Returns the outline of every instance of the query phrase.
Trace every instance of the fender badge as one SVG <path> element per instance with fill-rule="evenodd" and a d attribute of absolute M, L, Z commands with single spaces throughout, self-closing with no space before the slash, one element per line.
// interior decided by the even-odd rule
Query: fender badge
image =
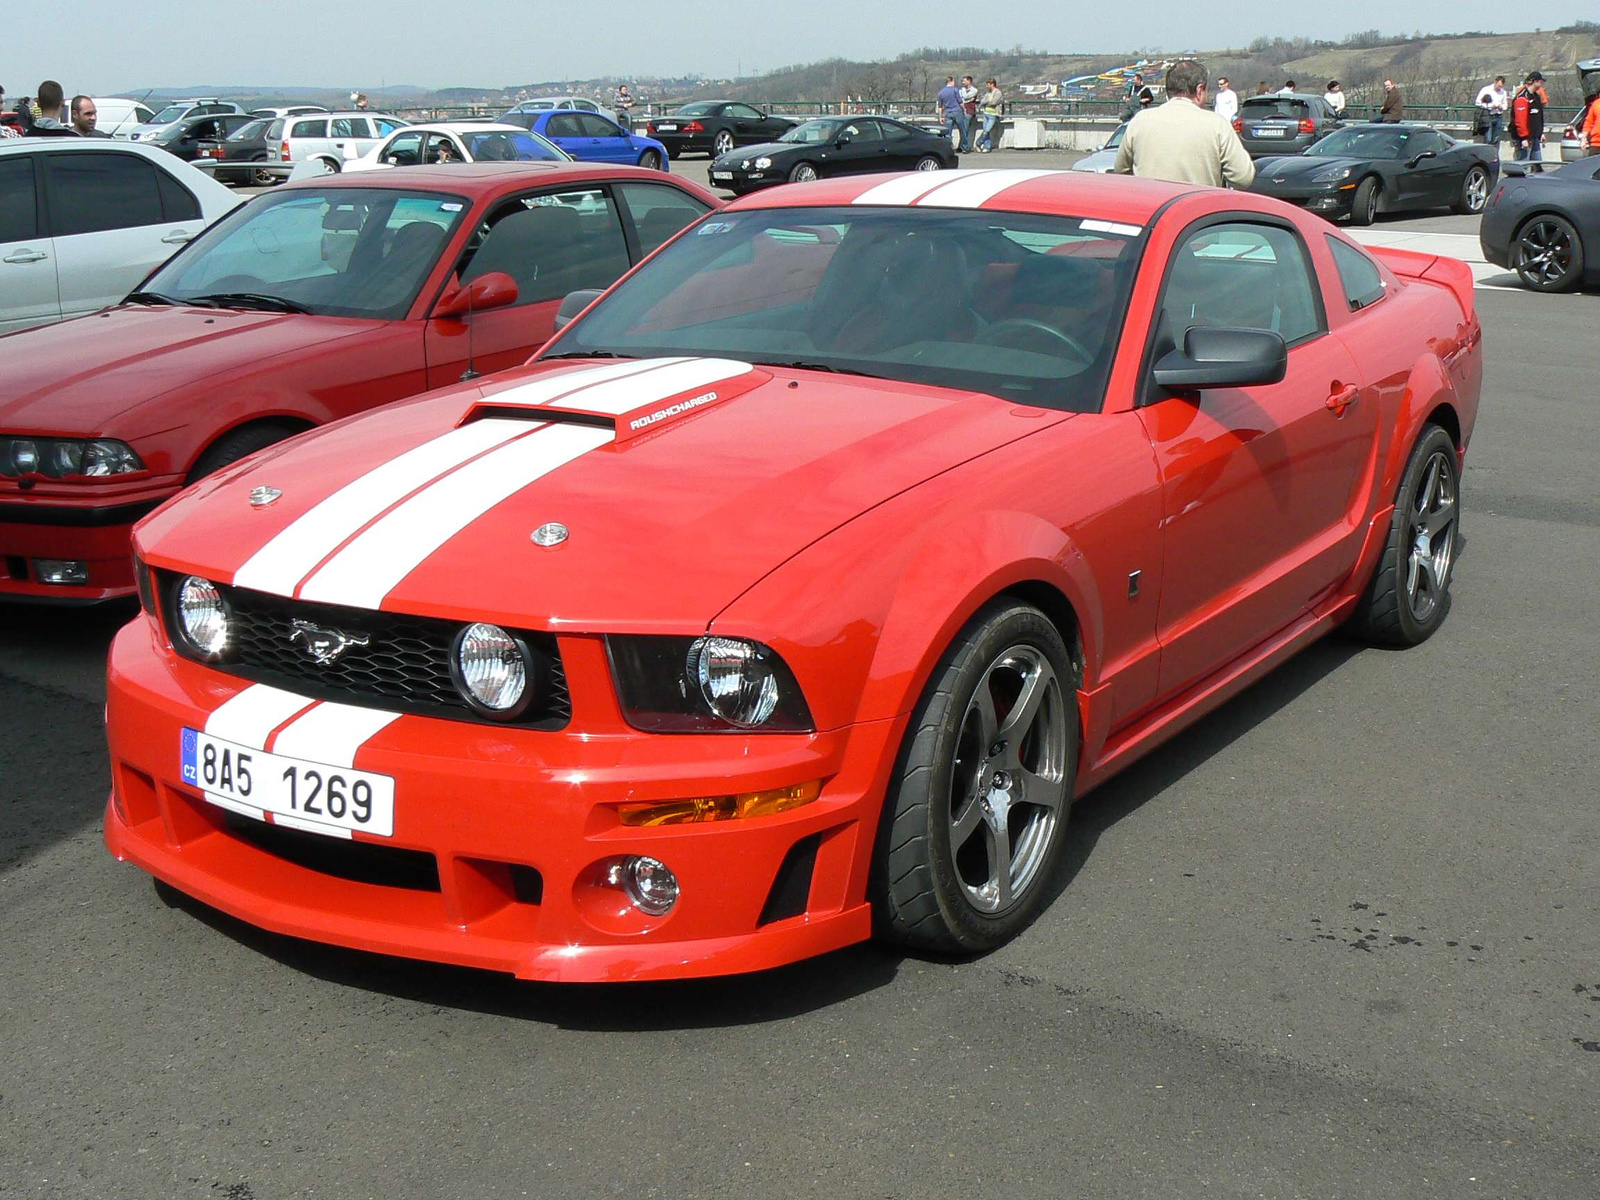
<path fill-rule="evenodd" d="M 276 488 L 264 485 L 255 487 L 250 491 L 248 499 L 251 507 L 264 507 L 271 504 L 281 497 L 282 491 Z"/>
<path fill-rule="evenodd" d="M 535 544 L 545 547 L 553 547 L 565 541 L 569 536 L 569 530 L 565 525 L 557 522 L 549 522 L 538 527 L 531 535 L 531 539 Z"/>

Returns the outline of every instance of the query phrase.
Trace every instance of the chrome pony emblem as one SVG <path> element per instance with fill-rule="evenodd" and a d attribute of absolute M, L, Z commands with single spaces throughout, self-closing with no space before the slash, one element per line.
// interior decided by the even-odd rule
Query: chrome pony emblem
<path fill-rule="evenodd" d="M 264 507 L 271 504 L 282 496 L 282 490 L 272 487 L 263 485 L 253 488 L 249 494 L 249 502 L 252 507 Z"/>
<path fill-rule="evenodd" d="M 300 619 L 293 619 L 292 624 L 294 630 L 289 639 L 291 643 L 301 647 L 319 666 L 335 662 L 350 646 L 366 646 L 370 639 L 364 635 L 350 635 Z"/>

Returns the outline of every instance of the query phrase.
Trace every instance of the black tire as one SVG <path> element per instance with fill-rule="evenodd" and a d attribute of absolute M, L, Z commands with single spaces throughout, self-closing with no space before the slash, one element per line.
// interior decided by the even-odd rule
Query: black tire
<path fill-rule="evenodd" d="M 298 429 L 274 422 L 262 422 L 234 428 L 210 445 L 201 455 L 185 481 L 191 483 L 206 477 L 248 455 L 293 435 Z"/>
<path fill-rule="evenodd" d="M 637 164 L 643 169 L 658 170 L 663 169 L 662 157 L 656 150 L 648 149 L 641 154 Z"/>
<path fill-rule="evenodd" d="M 735 147 L 735 142 L 731 131 L 724 129 L 716 132 L 713 137 L 711 156 L 714 159 L 731 152 Z"/>
<path fill-rule="evenodd" d="M 335 159 L 319 155 L 317 161 L 325 167 L 327 174 L 336 175 L 341 173 L 342 169 L 342 163 Z"/>
<path fill-rule="evenodd" d="M 1584 247 L 1576 228 L 1564 218 L 1552 213 L 1542 213 L 1530 219 L 1518 229 L 1511 246 L 1511 263 L 1524 284 L 1532 289 L 1547 292 L 1562 292 L 1575 287 L 1582 278 L 1585 261 Z"/>
<path fill-rule="evenodd" d="M 813 163 L 803 161 L 794 165 L 789 171 L 788 178 L 790 182 L 804 182 L 813 181 L 820 177 L 819 173 Z"/>
<path fill-rule="evenodd" d="M 889 787 L 874 862 L 872 893 L 878 935 L 915 950 L 967 955 L 995 948 L 1016 935 L 1035 915 L 1046 898 L 1061 857 L 1078 757 L 1077 668 L 1059 630 L 1041 611 L 1015 600 L 999 599 L 982 609 L 955 639 L 934 674 L 913 716 Z M 1010 662 L 1031 663 L 1041 699 L 1028 717 L 1001 706 Z M 1004 827 L 1007 846 L 1004 891 L 994 891 L 997 827 Z M 1025 722 L 1013 748 L 1000 738 L 1012 716 Z M 981 685 L 990 699 L 986 723 L 978 697 Z M 971 827 L 962 835 L 952 808 L 958 808 Z M 1021 881 L 1011 880 L 1016 861 L 1025 863 Z M 1025 683 L 1017 684 L 1011 698 L 1019 699 Z M 985 912 L 985 889 L 994 904 Z"/>
<path fill-rule="evenodd" d="M 932 171 L 945 168 L 945 163 L 937 155 L 929 154 L 920 157 L 913 166 L 916 171 Z"/>
<path fill-rule="evenodd" d="M 1453 207 L 1455 212 L 1468 215 L 1481 213 L 1486 206 L 1488 197 L 1488 173 L 1482 166 L 1475 166 L 1467 172 Z"/>
<path fill-rule="evenodd" d="M 1428 424 L 1414 446 L 1398 489 L 1390 532 L 1373 577 L 1349 624 L 1352 632 L 1375 645 L 1398 647 L 1415 646 L 1430 637 L 1444 621 L 1450 606 L 1449 585 L 1460 547 L 1460 462 L 1452 437 L 1438 425 Z M 1449 523 L 1445 528 L 1436 513 L 1435 495 L 1447 500 Z M 1435 526 L 1423 542 L 1422 535 L 1425 525 Z M 1418 603 L 1424 592 L 1427 604 Z"/>
<path fill-rule="evenodd" d="M 1351 224 L 1357 226 L 1370 226 L 1376 218 L 1378 206 L 1379 182 L 1376 176 L 1369 176 L 1362 180 L 1354 193 L 1350 218 Z"/>

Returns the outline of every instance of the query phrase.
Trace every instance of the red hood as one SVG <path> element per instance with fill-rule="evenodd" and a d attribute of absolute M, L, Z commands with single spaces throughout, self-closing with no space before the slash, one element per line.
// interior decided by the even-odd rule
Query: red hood
<path fill-rule="evenodd" d="M 370 330 L 375 322 L 339 318 L 178 307 L 127 307 L 0 337 L 0 432 L 116 437 L 128 440 L 154 431 L 112 425 L 118 417 L 173 390 L 198 383 L 214 389 L 228 371 Z"/>
<path fill-rule="evenodd" d="M 453 388 L 307 435 L 201 483 L 142 523 L 136 541 L 152 563 L 304 599 L 542 628 L 673 630 L 698 627 L 770 570 L 856 515 L 941 471 L 1068 417 L 984 396 L 876 380 L 689 359 L 550 400 L 589 375 L 591 365 L 552 364 L 498 376 L 485 387 Z M 532 531 L 552 521 L 567 526 L 570 538 L 549 548 L 533 544 Z M 281 489 L 281 499 L 254 509 L 247 498 L 257 485 Z M 516 411 L 528 397 L 549 407 Z"/>

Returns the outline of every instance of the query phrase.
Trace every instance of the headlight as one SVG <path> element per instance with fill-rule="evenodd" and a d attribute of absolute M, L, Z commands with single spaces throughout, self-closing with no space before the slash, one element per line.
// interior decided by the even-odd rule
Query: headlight
<path fill-rule="evenodd" d="M 124 442 L 107 439 L 88 440 L 20 437 L 0 437 L 0 475 L 19 475 L 40 474 L 50 478 L 89 477 L 106 477 L 143 471 L 146 467 L 133 449 Z"/>
<path fill-rule="evenodd" d="M 624 715 L 633 727 L 654 732 L 727 732 L 733 730 L 772 732 L 808 731 L 813 727 L 810 711 L 790 670 L 777 653 L 760 642 L 717 636 L 693 637 L 611 636 L 607 642 Z"/>
<path fill-rule="evenodd" d="M 175 603 L 177 622 L 181 635 L 192 651 L 205 661 L 218 661 L 228 653 L 233 641 L 233 615 L 213 582 L 197 576 L 188 576 L 179 583 Z"/>
<path fill-rule="evenodd" d="M 471 705 L 488 715 L 504 718 L 515 716 L 525 708 L 529 694 L 527 654 L 518 640 L 499 626 L 480 622 L 468 626 L 457 636 L 454 659 L 457 686 Z"/>
<path fill-rule="evenodd" d="M 763 170 L 771 168 L 772 164 L 772 158 L 765 156 L 757 158 L 754 163 L 755 169 Z"/>
<path fill-rule="evenodd" d="M 1334 181 L 1348 178 L 1352 173 L 1352 168 L 1347 166 L 1343 167 L 1333 166 L 1322 169 L 1312 174 L 1311 181 L 1317 183 Z"/>

